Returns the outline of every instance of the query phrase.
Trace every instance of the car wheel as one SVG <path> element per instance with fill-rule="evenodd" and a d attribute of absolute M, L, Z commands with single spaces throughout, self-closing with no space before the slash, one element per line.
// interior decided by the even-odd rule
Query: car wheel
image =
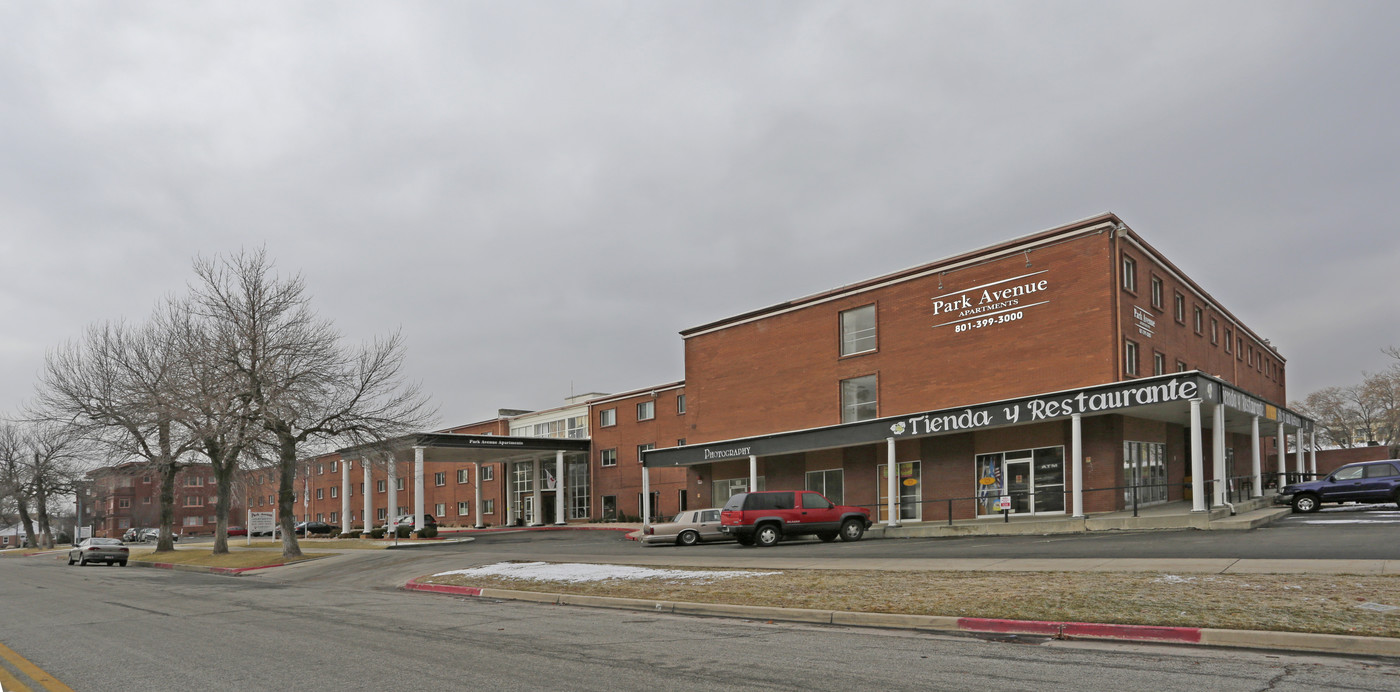
<path fill-rule="evenodd" d="M 78 566 L 83 567 L 87 566 L 87 561 L 85 557 L 80 557 L 78 561 Z"/>
<path fill-rule="evenodd" d="M 699 541 L 699 536 L 697 532 L 693 531 L 682 531 L 677 538 L 677 545 L 690 546 L 697 544 Z"/>
<path fill-rule="evenodd" d="M 1293 505 L 1294 512 L 1305 513 L 1318 512 L 1319 506 L 1318 498 L 1310 494 L 1301 494 L 1294 498 Z"/>
<path fill-rule="evenodd" d="M 840 537 L 843 541 L 852 542 L 860 540 L 864 534 L 865 526 L 859 520 L 851 519 L 842 524 L 840 531 Z"/>
<path fill-rule="evenodd" d="M 128 563 L 127 561 L 120 561 L 118 564 L 123 567 L 126 567 Z"/>
<path fill-rule="evenodd" d="M 753 536 L 749 535 L 736 535 L 736 541 L 742 546 L 753 546 L 755 542 Z"/>
<path fill-rule="evenodd" d="M 839 536 L 839 532 L 826 532 L 818 534 L 818 537 L 821 541 L 826 542 L 832 542 L 836 540 Z"/>
<path fill-rule="evenodd" d="M 765 524 L 757 529 L 755 536 L 755 543 L 761 547 L 769 547 L 774 545 L 780 541 L 782 537 L 782 533 L 776 525 L 772 524 Z"/>
<path fill-rule="evenodd" d="M 70 555 L 68 559 L 67 564 L 70 566 L 74 565 L 76 561 Z"/>

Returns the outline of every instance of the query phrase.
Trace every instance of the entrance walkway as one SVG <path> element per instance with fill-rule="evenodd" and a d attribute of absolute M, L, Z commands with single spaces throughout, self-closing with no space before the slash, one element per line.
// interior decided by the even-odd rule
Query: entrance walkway
<path fill-rule="evenodd" d="M 1034 535 L 1136 530 L 1200 529 L 1205 530 L 1244 530 L 1266 525 L 1290 512 L 1289 508 L 1272 505 L 1272 496 L 1236 503 L 1234 516 L 1227 507 L 1216 507 L 1206 512 L 1192 512 L 1190 502 L 1173 502 L 1139 509 L 1135 518 L 1132 510 L 1090 515 L 1086 518 L 1030 516 L 1012 516 L 1006 519 L 972 519 L 947 521 L 928 521 L 891 528 L 881 524 L 873 525 L 867 534 L 873 538 L 894 538 L 1011 535 Z"/>

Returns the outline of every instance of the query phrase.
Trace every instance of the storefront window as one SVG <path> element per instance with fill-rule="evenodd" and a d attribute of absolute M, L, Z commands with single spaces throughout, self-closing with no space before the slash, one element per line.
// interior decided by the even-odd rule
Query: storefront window
<path fill-rule="evenodd" d="M 831 470 L 812 471 L 806 472 L 806 489 L 820 493 L 836 504 L 844 504 L 843 469 L 829 469 Z"/>
<path fill-rule="evenodd" d="M 1065 509 L 1064 486 L 1065 481 L 1064 447 L 1050 447 L 977 455 L 974 478 L 977 516 L 1000 516 L 1002 498 L 1008 498 L 1010 513 L 1016 514 L 1063 513 Z"/>

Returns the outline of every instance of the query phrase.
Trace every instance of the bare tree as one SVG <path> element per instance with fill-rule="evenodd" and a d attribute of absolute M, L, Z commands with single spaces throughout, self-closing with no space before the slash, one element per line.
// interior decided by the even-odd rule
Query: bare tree
<path fill-rule="evenodd" d="M 21 438 L 24 470 L 29 476 L 36 517 L 39 547 L 54 548 L 54 535 L 50 512 L 50 503 L 73 492 L 85 469 L 84 462 L 91 457 L 91 452 L 77 428 L 51 420 L 36 418 L 24 425 Z"/>
<path fill-rule="evenodd" d="M 22 432 L 17 424 L 10 421 L 0 421 L 0 494 L 13 503 L 18 520 L 25 533 L 27 544 L 34 547 L 39 543 L 30 509 L 33 503 L 31 481 L 25 462 L 26 451 Z"/>
<path fill-rule="evenodd" d="M 1351 405 L 1345 387 L 1332 386 L 1311 393 L 1301 402 L 1296 401 L 1291 404 L 1292 408 L 1314 420 L 1322 436 L 1328 443 L 1343 447 L 1352 447 L 1355 443 L 1354 435 L 1358 425 L 1358 415 Z"/>
<path fill-rule="evenodd" d="M 239 379 L 240 394 L 270 439 L 279 480 L 278 509 L 285 557 L 302 555 L 294 533 L 295 478 L 299 458 L 309 447 L 335 440 L 356 444 L 378 441 L 417 430 L 430 423 L 434 415 L 417 386 L 403 383 L 400 375 L 405 346 L 398 332 L 360 347 L 349 347 L 330 321 L 321 319 L 311 310 L 303 279 L 298 275 L 284 277 L 274 274 L 272 262 L 262 249 L 195 262 L 194 310 L 214 324 L 219 356 Z"/>
<path fill-rule="evenodd" d="M 160 476 L 160 534 L 156 552 L 173 550 L 172 530 L 176 476 L 184 464 L 186 454 L 196 449 L 201 440 L 177 423 L 186 406 L 186 370 L 182 346 L 156 320 L 135 328 L 123 323 L 105 323 L 88 328 L 81 339 L 48 352 L 38 391 L 38 407 L 51 417 L 77 426 L 91 439 L 105 445 L 113 458 L 132 457 L 148 461 Z"/>

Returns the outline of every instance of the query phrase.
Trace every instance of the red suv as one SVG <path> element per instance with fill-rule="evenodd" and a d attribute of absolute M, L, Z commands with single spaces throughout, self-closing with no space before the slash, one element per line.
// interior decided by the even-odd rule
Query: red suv
<path fill-rule="evenodd" d="M 836 505 L 817 492 L 809 491 L 758 491 L 734 494 L 723 507 L 720 520 L 722 533 L 734 536 L 741 545 L 772 546 L 787 536 L 816 534 L 822 541 L 830 542 L 839 537 L 845 541 L 857 541 L 871 525 L 869 509 Z"/>

